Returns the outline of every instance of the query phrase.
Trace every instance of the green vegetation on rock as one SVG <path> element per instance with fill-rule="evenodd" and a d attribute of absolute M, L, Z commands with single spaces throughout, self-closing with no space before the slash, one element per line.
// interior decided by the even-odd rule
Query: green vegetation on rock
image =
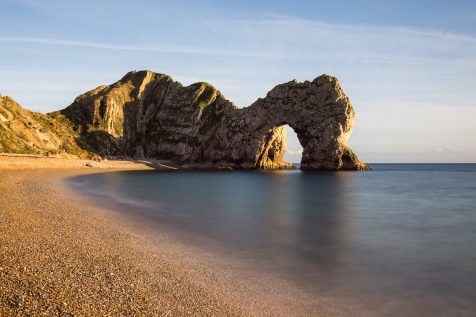
<path fill-rule="evenodd" d="M 80 156 L 89 156 L 94 155 L 81 149 L 76 143 L 76 139 L 79 135 L 78 131 L 74 131 L 73 126 L 69 120 L 57 112 L 47 115 L 28 111 L 24 109 L 19 105 L 10 97 L 1 97 L 0 110 L 0 152 L 9 153 L 51 155 L 65 153 Z"/>

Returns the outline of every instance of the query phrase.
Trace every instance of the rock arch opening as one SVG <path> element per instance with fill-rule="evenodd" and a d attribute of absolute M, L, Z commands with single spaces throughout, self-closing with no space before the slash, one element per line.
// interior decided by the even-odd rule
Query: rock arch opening
<path fill-rule="evenodd" d="M 287 169 L 300 166 L 303 148 L 297 134 L 293 128 L 286 123 L 279 123 L 265 132 L 259 142 L 259 148 L 256 159 L 256 168 L 261 169 Z"/>
<path fill-rule="evenodd" d="M 284 155 L 284 161 L 291 163 L 295 167 L 300 166 L 302 158 L 303 147 L 300 142 L 298 138 L 297 134 L 291 126 L 285 124 L 284 126 L 286 138 L 286 147 Z"/>

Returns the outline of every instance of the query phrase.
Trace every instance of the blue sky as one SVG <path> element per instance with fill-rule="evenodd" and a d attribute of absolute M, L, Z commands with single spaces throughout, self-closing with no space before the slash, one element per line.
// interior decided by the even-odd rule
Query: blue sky
<path fill-rule="evenodd" d="M 291 80 L 311 80 L 324 72 L 336 76 L 354 105 L 357 117 L 350 145 L 365 162 L 476 162 L 476 1 L 258 1 L 10 1 L 0 0 L 0 94 L 11 96 L 28 109 L 45 112 L 60 109 L 70 104 L 76 96 L 99 85 L 115 82 L 131 69 L 146 69 L 168 74 L 185 84 L 207 80 L 239 106 L 247 106 L 277 84 Z M 294 135 L 289 133 L 289 160 L 298 161 L 300 145 Z"/>

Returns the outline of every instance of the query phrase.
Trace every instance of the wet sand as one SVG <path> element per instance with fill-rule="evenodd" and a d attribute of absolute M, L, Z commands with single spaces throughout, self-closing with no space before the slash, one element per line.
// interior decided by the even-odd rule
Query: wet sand
<path fill-rule="evenodd" d="M 216 253 L 185 244 L 170 233 L 159 234 L 148 232 L 147 227 L 130 216 L 88 202 L 63 187 L 61 181 L 67 177 L 83 174 L 118 170 L 151 168 L 144 164 L 112 161 L 98 163 L 92 168 L 85 167 L 85 161 L 42 158 L 0 157 L 0 316 L 53 316 L 233 316 L 237 315 L 254 316 L 295 316 L 316 315 L 329 316 L 354 315 L 357 311 L 346 309 L 329 299 L 323 298 L 317 299 L 272 276 L 248 270 L 229 259 L 217 257 Z"/>

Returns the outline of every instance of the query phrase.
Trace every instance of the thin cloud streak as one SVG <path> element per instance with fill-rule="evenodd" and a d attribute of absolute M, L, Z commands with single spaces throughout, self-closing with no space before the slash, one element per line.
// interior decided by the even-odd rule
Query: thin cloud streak
<path fill-rule="evenodd" d="M 291 59 L 303 62 L 310 62 L 314 61 L 325 62 L 338 62 L 349 58 L 349 56 L 343 55 L 335 57 L 322 57 L 314 55 L 300 54 L 271 54 L 249 53 L 236 51 L 214 50 L 207 50 L 199 48 L 175 47 L 158 47 L 135 45 L 127 45 L 107 43 L 73 40 L 53 38 L 12 37 L 0 37 L 0 42 L 9 43 L 28 43 L 72 47 L 77 47 L 124 51 L 131 51 L 157 53 L 168 53 L 191 54 L 237 57 L 242 57 L 257 58 L 271 60 L 287 60 Z M 356 55 L 352 58 L 358 58 L 359 63 L 376 64 L 429 64 L 440 60 L 429 58 L 421 59 L 413 57 L 384 57 L 377 55 L 362 57 Z M 457 60 L 452 62 L 476 65 L 476 62 L 469 60 Z"/>
<path fill-rule="evenodd" d="M 171 52 L 179 53 L 206 54 L 210 53 L 199 49 L 189 48 L 167 47 L 162 48 L 154 47 L 141 46 L 129 45 L 122 45 L 116 44 L 85 41 L 50 38 L 17 37 L 0 37 L 0 42 L 8 42 L 31 43 L 45 44 L 63 46 L 82 47 L 103 49 L 118 50 L 135 51 L 158 52 L 162 52 L 166 53 Z"/>
<path fill-rule="evenodd" d="M 189 47 L 182 47 L 166 46 L 162 47 L 135 45 L 127 45 L 108 43 L 64 39 L 54 38 L 15 37 L 0 37 L 0 42 L 8 42 L 41 44 L 61 46 L 79 47 L 114 50 L 123 51 L 134 51 L 160 53 L 172 53 L 195 54 L 211 55 L 232 56 L 245 57 L 268 58 L 274 59 L 285 58 L 294 58 L 294 56 L 282 55 L 271 55 L 255 53 L 248 53 L 229 50 L 211 50 Z"/>
<path fill-rule="evenodd" d="M 299 18 L 277 15 L 270 15 L 275 18 L 255 21 L 251 20 L 238 20 L 234 22 L 243 25 L 249 24 L 258 25 L 271 25 L 292 26 L 301 25 L 303 26 L 329 30 L 350 31 L 352 32 L 361 31 L 372 33 L 399 33 L 430 37 L 434 37 L 442 39 L 474 43 L 476 44 L 476 37 L 468 35 L 429 29 L 421 29 L 405 27 L 387 26 L 379 26 L 364 24 L 335 24 Z"/>

